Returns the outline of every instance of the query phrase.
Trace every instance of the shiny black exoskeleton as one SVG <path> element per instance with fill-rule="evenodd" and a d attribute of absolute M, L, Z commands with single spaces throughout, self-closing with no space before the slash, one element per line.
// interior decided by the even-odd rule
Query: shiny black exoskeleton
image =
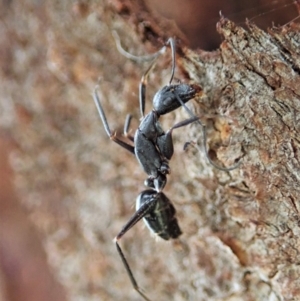
<path fill-rule="evenodd" d="M 172 128 L 165 133 L 162 128 L 159 121 L 160 116 L 168 113 L 180 107 L 181 105 L 176 98 L 180 98 L 183 103 L 185 103 L 201 92 L 201 88 L 195 85 L 179 84 L 177 85 L 173 85 L 165 86 L 155 94 L 153 101 L 153 110 L 142 119 L 139 127 L 134 136 L 134 152 L 136 157 L 142 168 L 149 177 L 146 181 L 146 185 L 158 191 L 162 191 L 166 184 L 166 175 L 170 173 L 169 161 L 172 157 L 174 151 L 173 146 L 172 133 L 173 129 L 184 126 L 199 119 L 196 116 L 174 125 Z"/>
<path fill-rule="evenodd" d="M 153 98 L 153 109 L 145 116 L 145 95 L 147 78 L 153 66 L 157 56 L 163 51 L 161 50 L 153 56 L 154 60 L 142 78 L 140 85 L 140 95 L 139 100 L 142 119 L 138 128 L 133 138 L 128 134 L 131 118 L 130 114 L 127 116 L 124 128 L 124 136 L 128 138 L 134 145 L 126 142 L 111 132 L 96 89 L 93 94 L 94 100 L 106 132 L 110 139 L 129 151 L 136 157 L 140 165 L 147 175 L 145 184 L 149 189 L 140 193 L 136 201 L 136 211 L 120 232 L 115 238 L 116 246 L 133 286 L 136 290 L 145 300 L 149 300 L 147 296 L 141 291 L 134 277 L 127 261 L 118 243 L 125 233 L 140 220 L 143 219 L 150 231 L 166 240 L 178 238 L 181 233 L 175 214 L 176 212 L 174 207 L 166 195 L 162 192 L 167 182 L 167 176 L 170 172 L 169 161 L 172 157 L 174 151 L 173 146 L 172 133 L 174 129 L 185 126 L 194 122 L 198 122 L 202 127 L 205 152 L 210 163 L 214 166 L 222 170 L 230 170 L 236 168 L 236 166 L 228 168 L 219 167 L 209 158 L 206 146 L 206 134 L 205 127 L 200 121 L 184 104 L 203 92 L 198 85 L 178 84 L 171 84 L 174 76 L 175 66 L 175 43 L 173 39 L 169 39 L 168 43 L 171 45 L 172 55 L 172 70 L 169 84 L 158 91 Z M 162 128 L 159 120 L 161 116 L 175 110 L 180 107 L 184 107 L 191 117 L 172 126 L 166 133 Z M 119 43 L 118 36 L 115 36 L 119 51 L 126 56 L 132 59 L 134 57 L 122 49 Z"/>
<path fill-rule="evenodd" d="M 153 190 L 145 190 L 138 196 L 136 206 L 136 210 L 138 211 L 145 206 L 148 207 L 148 204 L 152 204 L 149 207 L 151 208 L 145 216 L 144 221 L 149 230 L 160 236 L 162 238 L 166 240 L 175 239 L 181 235 L 182 233 L 178 225 L 176 215 L 176 211 L 174 207 L 170 201 L 163 192 L 157 193 Z"/>

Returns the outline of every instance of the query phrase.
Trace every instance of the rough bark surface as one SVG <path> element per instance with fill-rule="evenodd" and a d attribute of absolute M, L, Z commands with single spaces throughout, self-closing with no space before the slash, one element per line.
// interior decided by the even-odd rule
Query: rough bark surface
<path fill-rule="evenodd" d="M 218 51 L 213 52 L 193 51 L 178 43 L 178 70 L 176 77 L 183 81 L 197 83 L 203 87 L 205 95 L 188 104 L 207 126 L 210 156 L 221 165 L 229 166 L 238 160 L 242 161 L 240 167 L 230 172 L 217 171 L 207 161 L 203 152 L 201 130 L 196 124 L 175 131 L 175 154 L 171 162 L 172 171 L 165 191 L 176 207 L 180 224 L 184 233 L 177 241 L 167 242 L 153 240 L 140 223 L 124 236 L 122 246 L 140 285 L 153 300 L 300 300 L 299 240 L 300 116 L 300 24 L 292 24 L 264 32 L 251 23 L 246 31 L 223 17 L 218 24 L 218 31 L 225 38 Z M 10 161 L 15 172 L 15 183 L 20 201 L 30 220 L 39 233 L 57 282 L 62 284 L 70 300 L 141 300 L 140 296 L 133 290 L 113 244 L 112 240 L 133 213 L 135 198 L 143 188 L 144 175 L 133 156 L 112 143 L 106 136 L 94 106 L 91 95 L 99 77 L 100 93 L 111 128 L 121 131 L 127 113 L 133 113 L 136 118 L 131 128 L 138 126 L 138 83 L 148 64 L 132 63 L 118 52 L 111 34 L 111 29 L 117 29 L 128 52 L 140 55 L 156 51 L 168 37 L 178 33 L 171 22 L 159 21 L 138 1 L 95 1 L 70 3 L 49 1 L 42 4 L 29 0 L 22 3 L 2 3 L 1 52 L 1 88 L 0 116 L 1 128 L 5 130 L 17 145 L 10 152 Z M 21 246 L 17 242 L 9 248 L 3 248 L 8 234 L 0 224 L 1 269 L 0 276 L 1 300 L 18 300 L 13 294 L 18 272 L 14 264 L 17 258 L 21 267 L 26 258 L 17 254 L 11 259 L 12 250 Z M 168 82 L 170 74 L 170 55 L 167 51 L 158 62 L 149 79 L 147 110 L 151 109 L 151 97 L 157 89 Z M 163 118 L 165 128 L 186 117 L 186 112 L 181 109 Z M 25 278 L 33 279 L 37 286 L 41 279 L 29 270 L 24 270 Z M 51 300 L 63 300 L 65 295 L 57 293 Z M 192 142 L 184 153 L 182 146 L 187 141 Z M 30 246 L 21 247 L 30 253 Z"/>
<path fill-rule="evenodd" d="M 299 174 L 299 112 L 300 108 L 299 71 L 299 24 L 295 24 L 279 29 L 273 28 L 267 34 L 250 23 L 248 32 L 225 19 L 221 19 L 218 25 L 218 31 L 225 37 L 220 49 L 214 56 L 204 53 L 185 51 L 184 65 L 192 78 L 208 90 L 209 100 L 206 106 L 209 113 L 214 111 L 227 118 L 223 124 L 216 117 L 213 122 L 219 134 L 215 139 L 218 144 L 227 140 L 234 149 L 230 153 L 230 147 L 216 150 L 216 156 L 220 158 L 228 158 L 243 157 L 241 166 L 237 172 L 232 172 L 232 178 L 222 188 L 226 190 L 222 194 L 223 204 L 217 208 L 223 210 L 222 219 L 211 219 L 209 228 L 219 237 L 224 245 L 229 247 L 238 260 L 239 268 L 243 267 L 243 284 L 247 292 L 243 299 L 262 300 L 265 295 L 267 299 L 288 300 L 299 299 Z M 234 280 L 231 285 L 236 284 Z"/>

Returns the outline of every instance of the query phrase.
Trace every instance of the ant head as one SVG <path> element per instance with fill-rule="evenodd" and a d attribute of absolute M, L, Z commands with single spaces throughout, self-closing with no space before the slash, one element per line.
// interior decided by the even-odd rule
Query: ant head
<path fill-rule="evenodd" d="M 169 85 L 164 87 L 158 91 L 155 95 L 153 99 L 153 106 L 155 111 L 160 115 L 166 114 L 180 107 L 184 103 L 188 102 L 191 99 L 195 97 L 198 93 L 202 92 L 202 88 L 196 85 L 180 84 L 175 85 Z"/>

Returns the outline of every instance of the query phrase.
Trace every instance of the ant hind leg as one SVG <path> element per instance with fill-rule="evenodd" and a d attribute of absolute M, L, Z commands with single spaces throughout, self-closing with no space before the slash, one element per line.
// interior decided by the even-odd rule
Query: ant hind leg
<path fill-rule="evenodd" d="M 156 196 L 153 198 L 149 200 L 151 201 L 145 202 L 137 209 L 137 210 L 130 219 L 124 226 L 115 238 L 114 241 L 116 245 L 117 250 L 124 266 L 130 280 L 134 289 L 142 296 L 144 300 L 149 301 L 151 301 L 141 290 L 137 283 L 137 282 L 134 276 L 127 260 L 118 242 L 126 233 L 128 231 L 138 222 L 150 212 L 152 211 L 155 206 L 157 202 L 157 198 Z"/>
<path fill-rule="evenodd" d="M 140 294 L 143 299 L 147 301 L 151 301 L 141 290 L 138 285 L 134 277 L 130 267 L 120 246 L 118 243 L 118 242 L 115 238 L 115 242 L 117 250 L 125 268 L 128 275 L 132 284 L 134 289 Z"/>

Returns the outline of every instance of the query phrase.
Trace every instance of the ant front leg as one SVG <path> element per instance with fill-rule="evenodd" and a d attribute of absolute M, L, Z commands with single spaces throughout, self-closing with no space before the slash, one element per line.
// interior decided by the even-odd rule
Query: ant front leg
<path fill-rule="evenodd" d="M 99 115 L 101 119 L 105 130 L 109 138 L 116 143 L 127 150 L 133 154 L 134 154 L 134 147 L 131 145 L 119 139 L 116 135 L 116 133 L 112 134 L 108 124 L 107 119 L 101 104 L 100 101 L 97 91 L 97 86 L 94 91 L 93 98 L 98 111 Z M 130 119 L 129 122 L 127 120 L 127 124 L 128 123 L 130 123 Z M 126 125 L 126 121 L 125 124 Z M 128 125 L 129 128 L 129 124 Z"/>
<path fill-rule="evenodd" d="M 173 145 L 172 132 L 174 129 L 182 127 L 192 123 L 199 120 L 198 116 L 194 116 L 194 117 L 184 120 L 178 123 L 173 126 L 164 134 L 158 137 L 157 138 L 157 144 L 160 151 L 164 156 L 166 159 L 170 160 L 173 155 L 174 151 Z"/>

